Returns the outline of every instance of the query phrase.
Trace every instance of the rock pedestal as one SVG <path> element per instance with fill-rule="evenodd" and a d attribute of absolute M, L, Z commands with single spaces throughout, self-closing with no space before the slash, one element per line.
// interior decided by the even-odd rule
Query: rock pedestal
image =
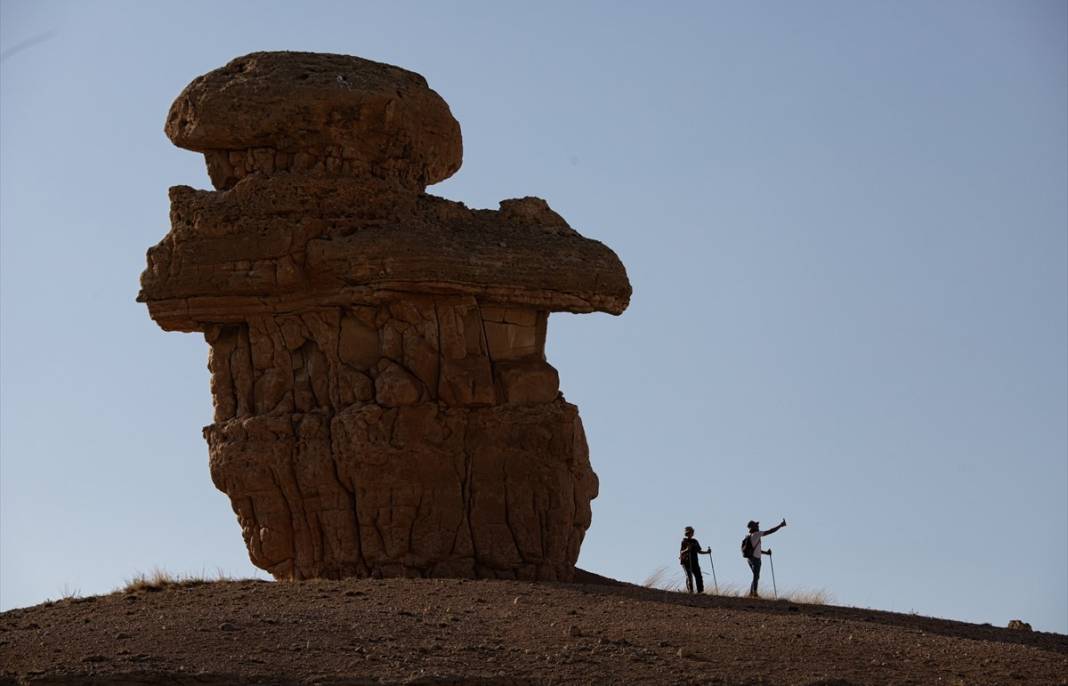
<path fill-rule="evenodd" d="M 415 73 L 354 57 L 300 53 L 254 53 L 196 79 L 178 96 L 167 118 L 166 131 L 174 144 L 204 153 L 215 191 L 171 188 L 171 231 L 149 253 L 139 298 L 164 330 L 203 332 L 210 346 L 214 423 L 205 428 L 213 483 L 230 497 L 253 563 L 280 578 L 364 576 L 439 576 L 570 580 L 598 489 L 577 409 L 562 398 L 556 370 L 545 361 L 544 346 L 549 311 L 622 313 L 631 293 L 625 270 L 612 250 L 573 231 L 542 199 L 503 200 L 499 210 L 476 210 L 423 192 L 459 169 L 462 155 L 460 131 L 445 102 Z"/>

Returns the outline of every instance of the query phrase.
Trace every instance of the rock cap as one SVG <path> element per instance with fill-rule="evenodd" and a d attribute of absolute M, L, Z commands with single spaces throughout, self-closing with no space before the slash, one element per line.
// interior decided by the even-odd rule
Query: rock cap
<path fill-rule="evenodd" d="M 353 56 L 298 52 L 256 52 L 234 59 L 226 65 L 194 79 L 171 105 L 164 131 L 175 145 L 206 154 L 211 178 L 217 188 L 228 188 L 253 170 L 269 175 L 276 170 L 324 170 L 340 175 L 386 178 L 418 192 L 458 171 L 462 160 L 461 129 L 445 102 L 418 73 Z"/>
<path fill-rule="evenodd" d="M 353 179 L 324 179 L 287 173 L 268 178 L 250 178 L 227 192 L 201 191 L 182 186 L 171 189 L 173 232 L 150 251 L 139 300 L 148 303 L 153 318 L 167 329 L 200 330 L 204 324 L 293 309 L 308 301 L 324 305 L 370 304 L 405 293 L 475 296 L 484 301 L 553 311 L 622 313 L 632 294 L 625 268 L 613 250 L 578 233 L 542 199 L 530 197 L 502 201 L 499 210 L 473 210 L 460 203 L 429 195 L 411 196 L 386 195 Z"/>

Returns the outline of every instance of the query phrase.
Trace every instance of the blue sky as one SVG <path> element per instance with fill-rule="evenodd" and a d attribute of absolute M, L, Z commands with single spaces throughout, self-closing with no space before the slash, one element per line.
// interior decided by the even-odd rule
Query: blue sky
<path fill-rule="evenodd" d="M 999 624 L 1018 617 L 1042 629 L 1068 632 L 1068 7 L 1063 1 L 546 3 L 2 2 L 0 22 L 0 608 L 29 605 L 68 591 L 107 592 L 140 570 L 254 575 L 226 498 L 211 485 L 200 427 L 212 421 L 205 344 L 200 336 L 163 333 L 134 300 L 146 250 L 168 231 L 167 186 L 210 187 L 201 156 L 172 147 L 161 131 L 168 105 L 192 78 L 249 51 L 287 49 L 355 54 L 418 71 L 449 102 L 464 131 L 464 166 L 430 191 L 483 208 L 509 197 L 542 196 L 577 229 L 618 251 L 635 289 L 625 315 L 552 315 L 547 350 L 568 399 L 580 406 L 601 488 L 579 565 L 637 583 L 663 565 L 673 573 L 681 528 L 689 523 L 714 551 L 719 582 L 744 583 L 749 573 L 737 549 L 747 519 L 791 522 L 772 539 L 779 587 L 825 588 L 837 602 Z"/>

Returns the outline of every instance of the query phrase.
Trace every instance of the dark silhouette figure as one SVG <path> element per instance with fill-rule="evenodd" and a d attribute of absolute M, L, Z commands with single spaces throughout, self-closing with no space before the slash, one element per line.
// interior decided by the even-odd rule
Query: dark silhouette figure
<path fill-rule="evenodd" d="M 748 521 L 748 540 L 750 552 L 746 557 L 753 574 L 749 597 L 758 597 L 758 587 L 761 565 L 761 555 L 772 555 L 771 549 L 762 550 L 762 537 L 776 532 L 787 525 L 785 517 L 780 524 L 766 531 L 760 531 L 758 521 Z M 745 551 L 745 541 L 743 541 L 743 554 Z"/>
<path fill-rule="evenodd" d="M 699 542 L 693 536 L 694 531 L 693 527 L 687 526 L 684 531 L 684 537 L 681 543 L 679 559 L 686 575 L 686 587 L 688 592 L 694 593 L 696 584 L 696 593 L 703 593 L 703 578 L 699 563 L 699 554 L 709 554 L 711 549 L 701 550 Z"/>

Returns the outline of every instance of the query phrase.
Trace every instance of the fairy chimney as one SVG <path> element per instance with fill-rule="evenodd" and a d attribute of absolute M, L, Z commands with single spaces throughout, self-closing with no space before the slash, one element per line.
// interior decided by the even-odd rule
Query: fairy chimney
<path fill-rule="evenodd" d="M 367 576 L 430 576 L 570 580 L 598 490 L 578 412 L 559 392 L 558 374 L 543 356 L 548 316 L 552 311 L 622 313 L 632 291 L 619 258 L 602 243 L 582 237 L 539 198 L 504 200 L 498 210 L 477 210 L 423 192 L 459 169 L 462 156 L 461 130 L 443 99 L 416 73 L 355 57 L 307 53 L 251 53 L 192 81 L 172 105 L 164 130 L 176 145 L 203 153 L 215 191 L 171 187 L 171 230 L 148 254 L 139 299 L 163 330 L 204 332 L 208 344 L 215 421 L 205 429 L 213 481 L 231 500 L 253 563 L 279 578 Z"/>

